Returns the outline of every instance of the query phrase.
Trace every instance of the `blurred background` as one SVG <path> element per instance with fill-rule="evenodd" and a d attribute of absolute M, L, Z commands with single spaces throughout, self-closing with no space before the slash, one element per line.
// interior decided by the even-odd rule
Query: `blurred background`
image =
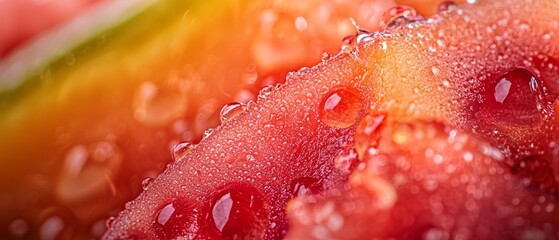
<path fill-rule="evenodd" d="M 398 4 L 413 6 L 418 15 L 428 16 L 437 12 L 440 1 L 388 0 L 264 0 L 197 1 L 179 0 L 158 1 L 154 0 L 0 0 L 0 239 L 99 239 L 106 229 L 106 222 L 123 209 L 126 202 L 134 198 L 188 146 L 197 143 L 205 132 L 226 120 L 232 110 L 243 106 L 254 98 L 263 87 L 283 82 L 289 72 L 318 63 L 339 52 L 343 37 L 355 34 L 358 26 L 369 31 L 381 28 L 384 12 Z"/>

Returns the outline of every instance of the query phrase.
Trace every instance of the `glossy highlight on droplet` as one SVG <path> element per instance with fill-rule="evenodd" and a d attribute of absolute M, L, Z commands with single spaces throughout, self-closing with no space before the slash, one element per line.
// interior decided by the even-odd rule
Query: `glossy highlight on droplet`
<path fill-rule="evenodd" d="M 220 114 L 220 119 L 222 123 L 224 123 L 234 118 L 247 110 L 244 104 L 236 102 L 233 103 L 227 104 L 222 107 Z"/>
<path fill-rule="evenodd" d="M 180 142 L 182 143 L 178 143 L 173 149 L 173 157 L 175 161 L 179 161 L 183 159 L 194 147 L 194 145 L 189 142 Z"/>
<path fill-rule="evenodd" d="M 179 237 L 183 237 L 187 239 L 190 239 L 196 236 L 199 230 L 200 226 L 198 218 L 198 211 L 195 204 L 191 201 L 187 199 L 177 198 L 162 206 L 155 215 L 154 228 L 159 239 L 175 239 Z"/>
<path fill-rule="evenodd" d="M 346 128 L 356 124 L 357 121 L 363 110 L 365 104 L 363 97 L 356 89 L 349 87 L 345 87 L 338 87 L 325 94 L 320 105 L 320 118 L 323 123 L 331 127 L 338 128 Z"/>
<path fill-rule="evenodd" d="M 258 239 L 262 238 L 269 223 L 269 204 L 262 193 L 255 188 L 248 184 L 239 184 L 235 183 L 228 186 L 225 186 L 223 190 L 216 192 L 210 208 L 209 220 L 213 225 L 220 238 L 225 239 Z"/>
<path fill-rule="evenodd" d="M 319 179 L 314 178 L 310 177 L 304 177 L 293 180 L 291 184 L 291 192 L 294 198 L 295 197 L 300 197 L 306 195 L 315 194 L 321 192 L 323 187 Z"/>

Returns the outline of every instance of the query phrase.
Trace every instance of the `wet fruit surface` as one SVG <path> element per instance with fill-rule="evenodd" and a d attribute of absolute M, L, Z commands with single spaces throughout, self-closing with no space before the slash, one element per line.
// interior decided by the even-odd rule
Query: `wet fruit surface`
<path fill-rule="evenodd" d="M 271 208 L 263 238 L 317 239 L 338 238 L 349 239 L 392 238 L 405 239 L 431 238 L 450 239 L 474 238 L 487 239 L 507 239 L 517 236 L 550 238 L 557 234 L 556 196 L 548 177 L 541 178 L 521 169 L 540 169 L 550 163 L 555 178 L 556 153 L 553 149 L 557 136 L 553 126 L 555 112 L 550 106 L 539 109 L 538 104 L 554 102 L 554 65 L 542 72 L 541 63 L 527 65 L 535 59 L 555 59 L 559 54 L 559 45 L 551 40 L 558 31 L 559 19 L 556 14 L 557 3 L 512 0 L 503 2 L 482 1 L 456 9 L 450 8 L 425 21 L 408 8 L 391 9 L 385 18 L 386 28 L 377 32 L 359 30 L 355 36 L 346 37 L 339 55 L 323 58 L 323 64 L 288 75 L 286 84 L 262 90 L 256 102 L 248 104 L 246 112 L 219 127 L 178 163 L 170 166 L 152 187 L 129 205 L 106 235 L 109 240 L 133 232 L 154 233 L 142 216 L 153 212 L 162 195 L 194 195 L 200 206 L 211 204 L 219 206 L 204 214 L 222 213 L 212 221 L 218 230 L 226 227 L 233 204 L 232 195 L 220 194 L 215 200 L 207 197 L 222 186 L 235 182 L 246 182 L 261 192 Z M 507 131 L 484 131 L 496 125 L 506 127 Z M 365 118 L 357 109 L 371 110 L 372 114 Z M 288 201 L 287 210 L 291 220 L 289 229 L 284 210 Z M 537 162 L 524 157 L 547 156 Z M 550 21 L 540 21 L 538 15 L 552 17 Z M 540 121 L 541 130 L 529 132 Z M 543 39 L 545 45 L 527 39 Z M 513 117 L 523 116 L 520 121 L 513 121 Z M 202 229 L 201 234 L 212 234 Z"/>
<path fill-rule="evenodd" d="M 552 240 L 556 236 L 559 218 L 556 211 L 557 195 L 549 193 L 550 188 L 527 188 L 526 176 L 516 175 L 504 162 L 504 157 L 498 149 L 474 136 L 439 123 L 427 122 L 417 122 L 413 124 L 392 123 L 379 132 L 381 140 L 375 148 L 377 153 L 364 158 L 365 163 L 351 175 L 349 184 L 319 195 L 307 196 L 293 201 L 287 206 L 292 222 L 289 239 L 367 239 L 371 238 L 428 239 L 434 234 L 439 239 L 469 238 L 484 239 L 509 239 L 518 236 L 537 236 Z M 539 172 L 531 172 L 530 180 Z"/>
<path fill-rule="evenodd" d="M 222 3 L 218 1 L 191 2 L 177 1 L 139 1 L 136 5 L 149 6 L 130 18 L 128 12 L 110 5 L 95 20 L 106 20 L 107 14 L 112 13 L 122 17 L 101 27 L 94 25 L 79 29 L 95 36 L 78 46 L 65 46 L 53 56 L 37 54 L 14 63 L 9 59 L 0 62 L 0 164 L 5 171 L 1 173 L 0 208 L 0 235 L 25 238 L 36 235 L 42 227 L 38 217 L 44 209 L 53 207 L 67 209 L 74 221 L 64 221 L 63 228 L 73 229 L 68 236 L 78 238 L 100 238 L 106 228 L 103 222 L 123 209 L 125 203 L 155 184 L 153 179 L 165 169 L 168 163 L 182 160 L 202 137 L 212 138 L 212 131 L 207 129 L 240 117 L 256 98 L 267 98 L 278 82 L 283 82 L 289 71 L 320 62 L 322 53 L 339 51 L 340 39 L 356 30 L 349 17 L 368 29 L 376 29 L 383 9 L 394 4 L 390 1 L 354 1 L 350 4 L 334 2 L 310 2 L 301 6 L 297 1 L 247 1 Z M 226 160 L 257 159 L 258 153 L 241 153 Z M 38 67 L 23 67 L 35 62 L 38 57 L 54 59 Z M 12 72 L 22 72 L 21 79 L 12 79 Z M 52 48 L 59 49 L 58 41 L 51 39 Z M 264 91 L 259 90 L 264 86 L 273 86 Z M 21 85 L 10 85 L 12 81 Z"/>

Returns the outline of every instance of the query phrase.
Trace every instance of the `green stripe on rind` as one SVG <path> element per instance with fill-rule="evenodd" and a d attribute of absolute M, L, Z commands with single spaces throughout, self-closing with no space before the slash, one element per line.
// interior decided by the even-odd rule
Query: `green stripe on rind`
<path fill-rule="evenodd" d="M 77 20 L 87 22 L 93 32 L 83 32 L 75 33 L 75 26 L 70 26 L 59 31 L 52 33 L 12 56 L 4 62 L 0 63 L 0 118 L 23 97 L 39 87 L 44 87 L 64 81 L 64 77 L 58 77 L 58 72 L 68 71 L 74 66 L 68 66 L 67 62 L 70 55 L 74 57 L 74 61 L 86 62 L 90 59 L 94 59 L 100 52 L 111 51 L 135 51 L 126 47 L 130 42 L 139 41 L 146 37 L 146 32 L 155 32 L 163 24 L 170 22 L 173 18 L 182 17 L 186 8 L 194 2 L 188 1 L 162 1 L 142 0 L 130 5 L 127 11 L 122 11 L 122 15 L 107 16 L 102 13 L 109 12 L 114 5 L 107 5 L 85 17 Z M 56 42 L 61 36 L 73 39 L 61 39 L 65 42 Z M 103 41 L 110 41 L 110 47 Z"/>

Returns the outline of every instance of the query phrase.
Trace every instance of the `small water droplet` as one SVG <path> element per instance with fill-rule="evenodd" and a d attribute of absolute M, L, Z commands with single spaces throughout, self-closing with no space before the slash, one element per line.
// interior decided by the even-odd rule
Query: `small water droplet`
<path fill-rule="evenodd" d="M 356 148 L 350 148 L 352 149 L 345 150 L 340 153 L 335 159 L 334 162 L 334 166 L 343 173 L 348 174 L 358 165 L 359 161 L 357 153 L 355 149 Z"/>
<path fill-rule="evenodd" d="M 319 108 L 321 121 L 328 126 L 336 128 L 346 128 L 354 125 L 357 121 L 365 106 L 363 97 L 361 95 L 356 89 L 344 86 L 335 88 L 326 94 L 324 95 Z"/>
<path fill-rule="evenodd" d="M 244 239 L 248 238 L 255 239 L 261 239 L 263 236 L 268 225 L 268 216 L 269 208 L 268 203 L 263 195 L 255 188 L 247 184 L 231 184 L 223 190 L 216 192 L 212 205 L 209 220 L 213 223 L 221 238 L 232 239 Z"/>
<path fill-rule="evenodd" d="M 205 139 L 209 137 L 213 134 L 215 130 L 213 128 L 209 128 L 205 130 L 203 135 L 203 139 Z"/>
<path fill-rule="evenodd" d="M 244 104 L 236 102 L 228 104 L 227 104 L 221 109 L 220 114 L 220 118 L 222 123 L 224 123 L 234 118 L 240 114 L 246 111 L 246 108 Z"/>
<path fill-rule="evenodd" d="M 361 159 L 365 159 L 366 156 L 370 148 L 376 148 L 380 139 L 379 132 L 383 123 L 385 119 L 385 114 L 370 114 L 365 116 L 359 125 L 356 130 L 355 139 L 355 146 L 357 154 L 359 155 Z"/>
<path fill-rule="evenodd" d="M 356 46 L 355 35 L 350 35 L 345 37 L 344 37 L 342 41 L 341 52 L 347 54 L 354 54 L 354 53 Z"/>
<path fill-rule="evenodd" d="M 142 181 L 142 189 L 144 190 L 148 190 L 151 185 L 153 184 L 154 180 L 153 178 L 148 177 L 146 178 Z"/>
<path fill-rule="evenodd" d="M 458 4 L 453 1 L 443 1 L 445 2 L 441 2 L 438 7 L 438 13 L 447 12 L 445 11 L 450 11 L 454 10 L 458 8 Z"/>
<path fill-rule="evenodd" d="M 327 52 L 323 52 L 321 55 L 321 58 L 322 62 L 326 62 L 331 58 L 331 54 Z"/>
<path fill-rule="evenodd" d="M 105 222 L 105 224 L 107 228 L 111 228 L 114 223 L 116 219 L 116 218 L 112 216 L 108 218 Z"/>
<path fill-rule="evenodd" d="M 295 197 L 300 197 L 305 195 L 314 194 L 321 192 L 323 187 L 321 183 L 318 179 L 309 177 L 302 177 L 304 178 L 299 178 L 292 181 L 291 186 L 291 192 L 294 198 Z"/>
<path fill-rule="evenodd" d="M 440 72 L 439 68 L 435 66 L 434 66 L 431 68 L 433 75 L 438 76 L 438 75 Z"/>
<path fill-rule="evenodd" d="M 255 83 L 258 79 L 258 75 L 256 65 L 251 63 L 252 64 L 248 64 L 243 74 L 242 78 L 245 83 L 249 85 L 251 85 Z"/>
<path fill-rule="evenodd" d="M 384 13 L 383 18 L 381 25 L 389 29 L 395 29 L 403 26 L 411 22 L 421 20 L 424 18 L 420 15 L 418 15 L 414 8 L 406 6 L 396 6 L 389 9 Z"/>
<path fill-rule="evenodd" d="M 254 156 L 250 155 L 246 155 L 246 160 L 250 162 L 254 162 L 256 160 Z"/>
<path fill-rule="evenodd" d="M 173 156 L 175 161 L 181 161 L 194 147 L 194 145 L 189 142 L 185 141 L 187 142 L 183 142 L 176 144 L 173 150 Z"/>
<path fill-rule="evenodd" d="M 260 91 L 258 97 L 260 99 L 265 99 L 275 90 L 275 86 L 271 85 L 270 85 L 263 87 Z"/>

